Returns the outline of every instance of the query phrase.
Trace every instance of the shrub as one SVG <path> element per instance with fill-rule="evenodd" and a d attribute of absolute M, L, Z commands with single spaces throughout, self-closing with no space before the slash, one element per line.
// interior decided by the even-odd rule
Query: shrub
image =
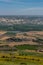
<path fill-rule="evenodd" d="M 25 63 L 20 63 L 20 65 L 28 65 Z"/>

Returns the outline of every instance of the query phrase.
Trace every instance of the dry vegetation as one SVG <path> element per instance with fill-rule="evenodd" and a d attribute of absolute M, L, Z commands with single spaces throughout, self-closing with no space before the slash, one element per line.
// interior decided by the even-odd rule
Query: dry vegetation
<path fill-rule="evenodd" d="M 12 35 L 12 36 L 11 35 L 6 35 L 7 31 L 0 31 L 0 40 L 5 41 L 7 40 L 8 43 L 10 43 L 10 45 L 23 45 L 23 44 L 37 45 L 40 44 L 38 42 L 33 42 L 33 40 L 36 40 L 37 38 L 40 38 L 43 39 L 43 31 L 30 31 L 30 32 L 22 32 L 22 33 L 18 33 L 16 35 Z M 17 40 L 16 40 L 17 42 L 15 42 L 15 37 Z M 21 41 L 19 41 L 18 39 L 20 39 Z M 3 42 L 2 44 L 4 44 Z M 11 42 L 11 41 L 13 41 Z M 18 41 L 17 40 L 18 40 Z"/>

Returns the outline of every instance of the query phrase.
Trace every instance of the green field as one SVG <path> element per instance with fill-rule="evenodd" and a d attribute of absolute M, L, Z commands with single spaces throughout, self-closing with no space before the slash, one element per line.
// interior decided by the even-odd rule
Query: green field
<path fill-rule="evenodd" d="M 27 45 L 29 44 L 25 45 L 26 44 L 22 45 L 15 46 L 17 49 L 22 50 L 28 49 L 31 50 L 35 50 L 39 49 L 40 48 L 38 47 L 43 48 L 43 45 Z"/>

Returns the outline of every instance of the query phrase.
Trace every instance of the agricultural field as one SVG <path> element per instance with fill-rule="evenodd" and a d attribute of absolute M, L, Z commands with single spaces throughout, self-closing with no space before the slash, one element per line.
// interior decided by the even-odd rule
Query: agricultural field
<path fill-rule="evenodd" d="M 11 26 L 3 26 L 1 27 L 0 25 L 0 65 L 43 65 L 43 26 L 42 25 L 38 26 L 39 25 L 35 26 L 37 25 L 26 25 L 28 24 L 24 25 L 25 24 L 21 25 L 13 25 L 13 27 Z"/>

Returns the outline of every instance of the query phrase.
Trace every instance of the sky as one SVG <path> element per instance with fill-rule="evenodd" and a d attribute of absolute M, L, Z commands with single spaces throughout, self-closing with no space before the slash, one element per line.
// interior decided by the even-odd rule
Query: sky
<path fill-rule="evenodd" d="M 43 0 L 0 0 L 0 15 L 43 15 Z"/>

